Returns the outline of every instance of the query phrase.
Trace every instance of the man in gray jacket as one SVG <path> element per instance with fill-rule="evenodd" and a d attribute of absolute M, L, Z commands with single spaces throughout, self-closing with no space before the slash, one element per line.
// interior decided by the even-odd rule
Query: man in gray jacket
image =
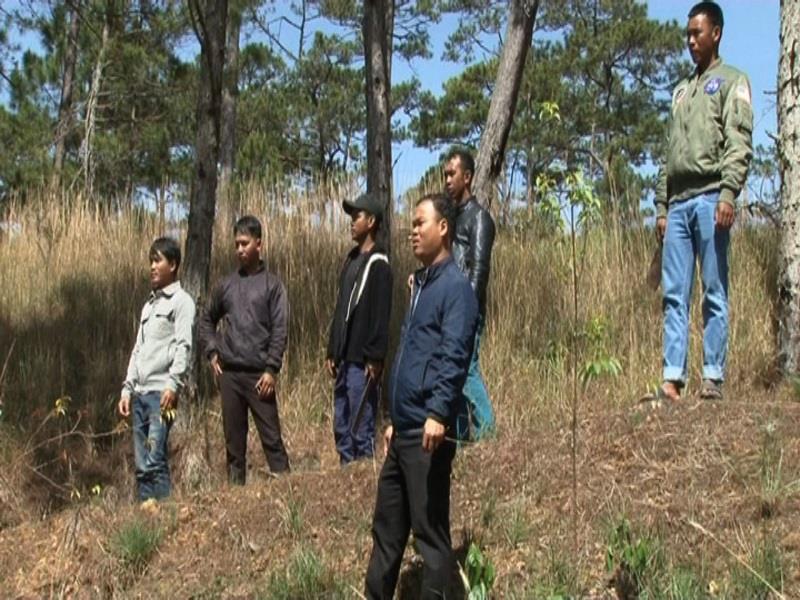
<path fill-rule="evenodd" d="M 130 359 L 118 407 L 119 413 L 127 419 L 132 413 L 137 494 L 140 501 L 163 498 L 170 495 L 170 476 L 168 462 L 168 436 L 178 400 L 178 394 L 184 388 L 190 367 L 195 304 L 191 297 L 182 289 L 177 277 L 182 255 L 178 244 L 170 238 L 160 238 L 154 241 L 150 249 L 150 279 L 152 291 L 142 310 L 135 343 Z"/>

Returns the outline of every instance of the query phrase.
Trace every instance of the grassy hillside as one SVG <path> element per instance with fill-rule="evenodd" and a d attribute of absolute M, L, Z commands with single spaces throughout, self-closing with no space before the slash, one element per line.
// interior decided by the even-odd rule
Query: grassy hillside
<path fill-rule="evenodd" d="M 251 439 L 251 484 L 240 490 L 223 486 L 224 458 L 218 397 L 205 380 L 197 404 L 184 406 L 172 438 L 176 499 L 150 512 L 132 506 L 131 436 L 114 411 L 141 304 L 147 295 L 146 258 L 150 241 L 172 226 L 138 210 L 100 211 L 69 199 L 49 199 L 11 212 L 7 219 L 19 223 L 19 233 L 0 238 L 0 354 L 3 421 L 0 427 L 0 585 L 22 596 L 81 595 L 302 598 L 357 597 L 369 547 L 369 525 L 379 462 L 339 470 L 331 433 L 331 384 L 322 371 L 322 358 L 339 266 L 350 241 L 339 203 L 347 188 L 309 195 L 252 186 L 244 191 L 237 206 L 221 207 L 214 244 L 213 280 L 232 266 L 230 228 L 236 216 L 251 211 L 266 222 L 267 263 L 287 282 L 292 308 L 290 346 L 278 393 L 293 475 L 276 480 L 266 477 L 259 445 Z M 508 597 L 615 597 L 607 588 L 612 575 L 621 589 L 632 580 L 647 598 L 768 597 L 769 585 L 791 598 L 800 594 L 796 513 L 800 499 L 798 408 L 792 387 L 781 384 L 775 369 L 774 318 L 777 234 L 772 228 L 738 225 L 732 246 L 731 323 L 727 400 L 719 406 L 690 399 L 678 410 L 649 410 L 636 400 L 660 379 L 660 296 L 643 282 L 654 244 L 651 231 L 597 227 L 578 239 L 578 318 L 575 322 L 569 240 L 538 227 L 501 231 L 496 244 L 482 365 L 498 416 L 498 438 L 463 450 L 455 462 L 453 509 L 453 539 L 462 556 L 473 540 L 497 569 L 496 595 Z M 397 217 L 393 249 L 395 284 L 394 337 L 405 306 L 404 278 L 415 267 L 406 242 L 407 221 Z M 571 415 L 573 374 L 615 359 L 622 373 L 592 377 L 578 389 L 577 498 L 572 493 Z M 690 388 L 699 386 L 701 324 L 698 303 L 693 308 Z M 410 548 L 405 580 L 410 585 L 418 565 Z"/>

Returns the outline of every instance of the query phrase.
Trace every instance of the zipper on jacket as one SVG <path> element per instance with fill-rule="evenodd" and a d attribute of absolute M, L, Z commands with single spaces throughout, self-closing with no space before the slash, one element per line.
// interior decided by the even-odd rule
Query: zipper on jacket
<path fill-rule="evenodd" d="M 411 327 L 412 322 L 417 303 L 427 280 L 428 273 L 428 269 L 425 270 L 420 277 L 418 289 L 413 299 L 408 322 L 408 327 L 405 332 L 408 336 L 408 331 Z M 397 360 L 398 369 L 401 365 L 404 352 L 407 341 L 404 335 L 403 343 L 400 348 L 399 354 Z M 395 402 L 398 377 L 396 373 L 392 385 L 391 398 L 392 406 Z"/>

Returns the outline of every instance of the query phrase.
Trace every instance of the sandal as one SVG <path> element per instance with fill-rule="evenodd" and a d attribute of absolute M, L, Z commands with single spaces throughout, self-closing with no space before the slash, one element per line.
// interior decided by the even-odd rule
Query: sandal
<path fill-rule="evenodd" d="M 680 394 L 676 397 L 669 395 L 663 390 L 663 384 L 657 387 L 654 392 L 650 392 L 646 394 L 639 399 L 639 403 L 654 402 L 652 403 L 669 402 L 677 402 L 681 400 Z"/>
<path fill-rule="evenodd" d="M 723 400 L 722 387 L 722 383 L 723 382 L 709 379 L 705 379 L 702 383 L 700 393 L 700 398 L 706 400 Z"/>

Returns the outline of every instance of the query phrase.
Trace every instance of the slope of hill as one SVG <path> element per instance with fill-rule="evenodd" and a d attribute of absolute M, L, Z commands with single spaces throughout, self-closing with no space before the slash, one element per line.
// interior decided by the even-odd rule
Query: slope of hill
<path fill-rule="evenodd" d="M 453 542 L 462 560 L 468 543 L 475 542 L 498 569 L 494 596 L 513 598 L 579 597 L 614 598 L 622 580 L 635 581 L 647 598 L 768 598 L 770 584 L 787 598 L 800 596 L 800 435 L 800 407 L 786 390 L 716 403 L 688 399 L 679 407 L 598 410 L 589 407 L 581 417 L 577 463 L 577 530 L 573 530 L 570 434 L 556 422 L 506 433 L 502 427 L 496 439 L 461 449 L 455 466 L 452 505 Z M 371 543 L 370 522 L 379 463 L 365 462 L 343 469 L 337 468 L 326 432 L 321 430 L 313 448 L 319 460 L 310 461 L 293 452 L 297 467 L 291 475 L 275 479 L 257 473 L 244 489 L 214 485 L 155 506 L 136 507 L 109 491 L 41 521 L 24 523 L 0 532 L 0 586 L 14 597 L 75 596 L 210 598 L 358 598 Z M 404 597 L 410 598 L 419 564 L 411 544 L 404 564 Z"/>

